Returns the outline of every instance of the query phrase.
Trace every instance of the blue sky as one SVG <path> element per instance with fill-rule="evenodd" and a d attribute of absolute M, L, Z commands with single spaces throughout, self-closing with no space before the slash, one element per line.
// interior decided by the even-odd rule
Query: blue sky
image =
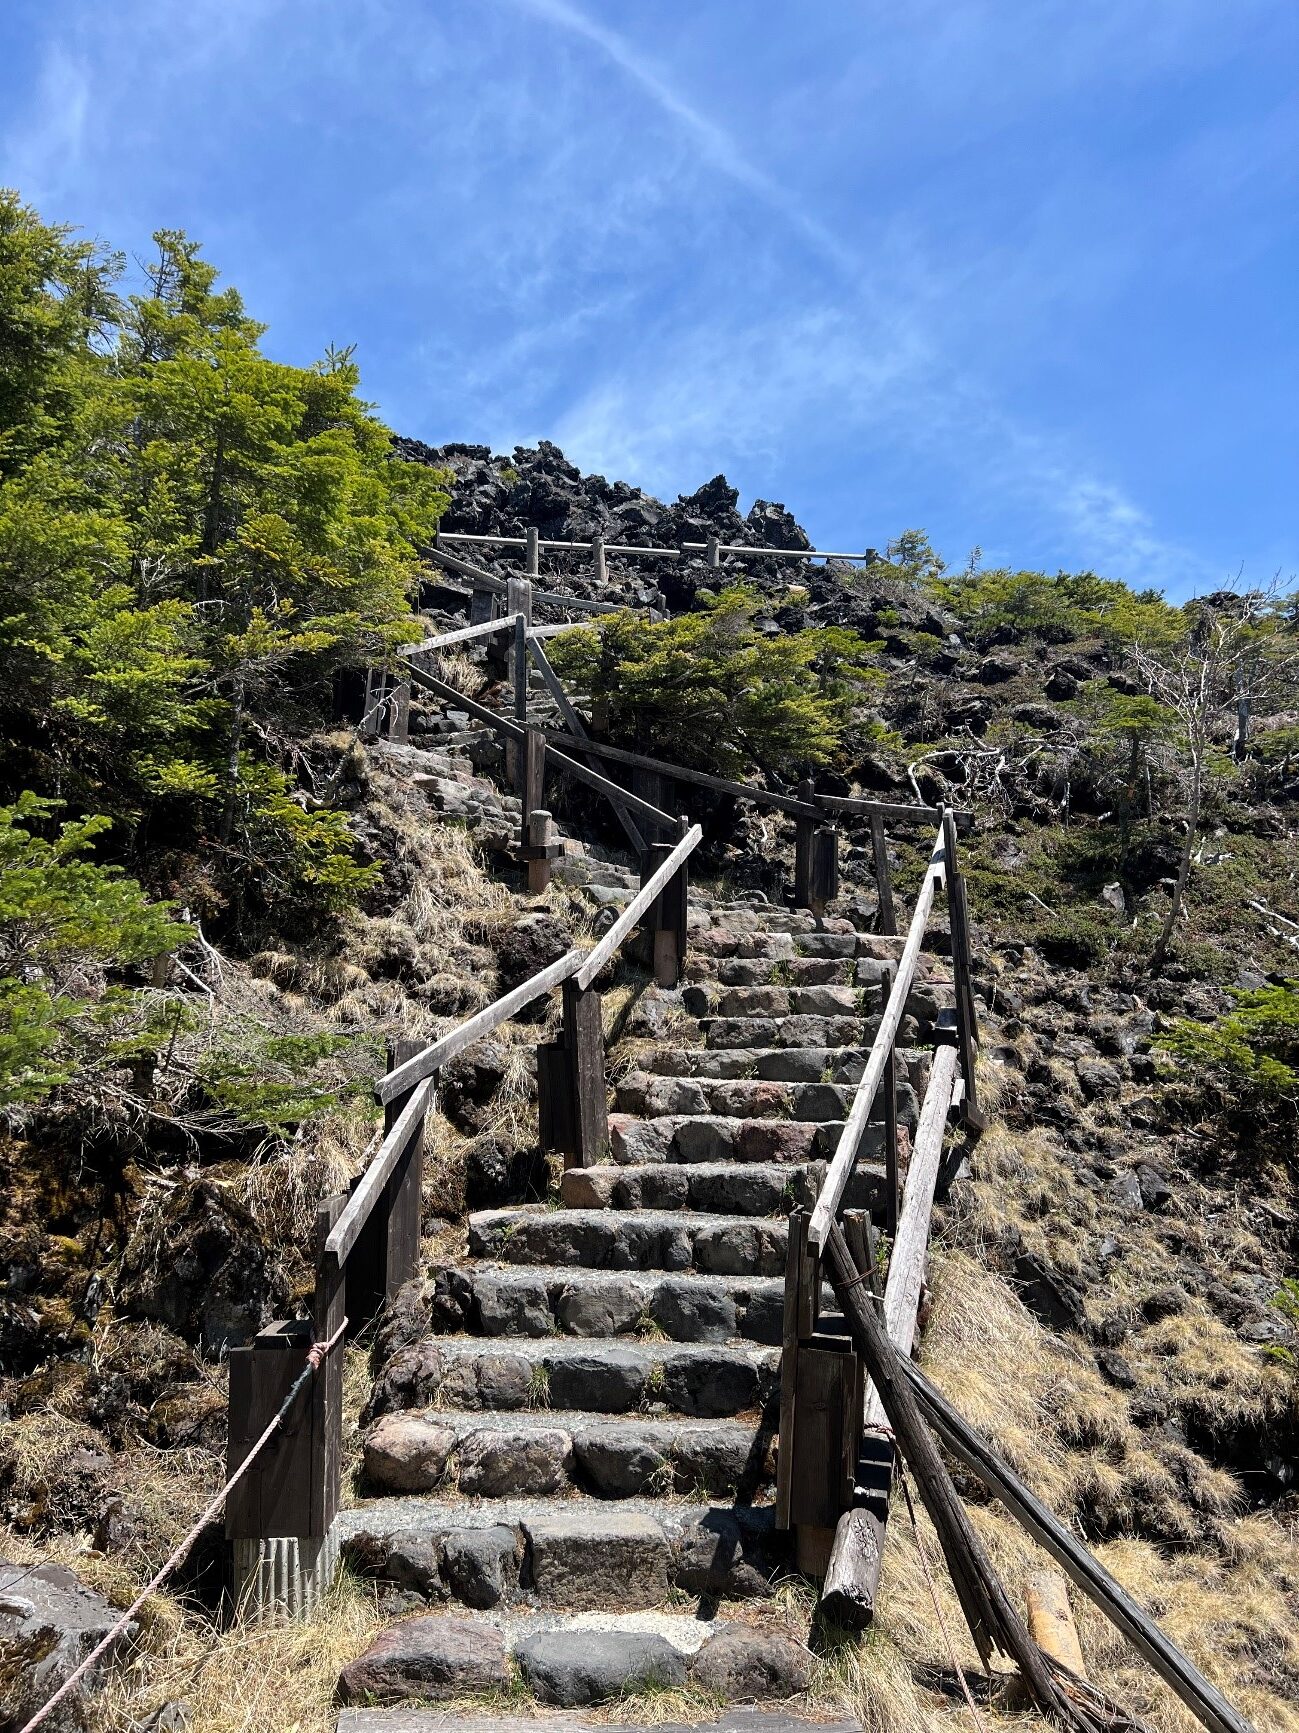
<path fill-rule="evenodd" d="M 1289 0 L 412 0 L 5 0 L 0 23 L 0 175 L 43 209 L 138 254 L 155 226 L 185 227 L 268 324 L 271 353 L 306 362 L 332 343 L 356 342 L 367 393 L 402 432 L 510 446 L 550 436 L 581 464 L 673 498 L 723 469 L 743 496 L 783 499 L 821 545 L 855 549 L 921 525 L 954 563 L 978 543 L 985 563 L 1095 570 L 1181 592 L 1299 572 L 1299 2 Z"/>

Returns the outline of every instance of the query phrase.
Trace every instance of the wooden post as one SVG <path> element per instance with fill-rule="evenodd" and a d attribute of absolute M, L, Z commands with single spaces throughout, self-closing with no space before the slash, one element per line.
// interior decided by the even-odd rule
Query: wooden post
<path fill-rule="evenodd" d="M 507 583 L 506 613 L 514 616 L 513 640 L 509 661 L 509 669 L 513 692 L 514 721 L 526 727 L 528 664 L 526 632 L 532 617 L 532 584 L 525 579 L 510 578 Z M 521 753 L 515 740 L 506 739 L 506 762 L 507 774 L 516 791 L 522 792 L 524 771 Z"/>
<path fill-rule="evenodd" d="M 529 819 L 532 811 L 543 804 L 544 796 L 546 738 L 538 728 L 528 728 L 521 750 L 521 848 L 526 848 L 530 840 Z"/>
<path fill-rule="evenodd" d="M 526 531 L 526 544 L 525 567 L 528 578 L 537 578 L 539 574 L 539 532 L 536 526 L 529 526 Z"/>
<path fill-rule="evenodd" d="M 331 1528 L 341 1502 L 344 1349 L 341 1342 L 324 1362 L 315 1379 L 318 1422 L 315 1428 L 312 1473 L 313 1498 L 320 1501 L 312 1507 L 313 1532 L 324 1534 Z M 339 1193 L 319 1205 L 315 1220 L 316 1287 L 313 1299 L 313 1333 L 317 1342 L 330 1341 L 345 1319 L 345 1279 L 336 1259 L 324 1251 L 325 1241 L 342 1212 L 348 1194 Z"/>
<path fill-rule="evenodd" d="M 421 1236 L 424 1129 L 422 1123 L 410 1138 L 386 1184 L 383 1195 L 369 1215 L 345 1264 L 346 1312 L 353 1331 L 375 1316 L 384 1303 L 417 1273 Z M 426 1042 L 403 1037 L 389 1043 L 388 1068 L 389 1072 L 424 1049 Z M 385 1106 L 385 1130 L 391 1130 L 410 1097 L 411 1091 L 404 1091 Z"/>
<path fill-rule="evenodd" d="M 657 985 L 671 989 L 679 984 L 686 954 L 688 929 L 688 863 L 683 862 L 653 902 L 645 917 L 645 924 L 652 933 L 654 979 Z M 641 884 L 645 884 L 671 854 L 675 843 L 654 843 L 647 848 L 641 865 Z M 683 816 L 679 821 L 679 839 L 689 830 L 689 820 Z"/>
<path fill-rule="evenodd" d="M 788 1215 L 787 1252 L 784 1295 L 776 1492 L 776 1527 L 786 1531 L 791 1525 L 795 1414 L 802 1286 L 810 1213 L 805 1209 L 796 1209 Z"/>
<path fill-rule="evenodd" d="M 592 550 L 594 566 L 594 576 L 597 582 L 602 583 L 607 582 L 607 566 L 604 539 L 600 536 L 595 536 L 592 541 Z"/>
<path fill-rule="evenodd" d="M 978 1106 L 975 1074 L 978 1042 L 977 1023 L 971 976 L 968 914 L 964 883 L 958 863 L 954 814 L 947 808 L 943 818 L 944 873 L 948 903 L 959 1053 L 965 1089 L 963 1113 L 966 1124 L 974 1132 L 982 1132 L 987 1121 Z"/>
<path fill-rule="evenodd" d="M 402 681 L 390 686 L 386 694 L 388 703 L 386 734 L 389 739 L 403 743 L 408 740 L 411 696 L 411 685 L 409 681 Z"/>
<path fill-rule="evenodd" d="M 822 918 L 828 905 L 838 894 L 839 882 L 837 848 L 838 832 L 833 826 L 815 829 L 811 838 L 809 868 L 809 905 L 817 919 Z"/>
<path fill-rule="evenodd" d="M 885 1198 L 885 1225 L 891 1240 L 896 1236 L 901 1199 L 901 1185 L 899 1171 L 899 1148 L 896 1043 L 891 1043 L 881 1084 L 884 1112 Z M 891 968 L 883 973 L 881 981 L 882 1003 L 888 1004 L 896 972 Z"/>
<path fill-rule="evenodd" d="M 861 1360 L 846 1342 L 826 1336 L 799 1344 L 794 1422 L 794 1470 L 791 1487 L 790 1522 L 796 1531 L 796 1561 L 800 1570 L 817 1577 L 824 1574 L 840 1517 L 851 1505 L 854 1493 L 862 1414 L 863 1372 Z"/>
<path fill-rule="evenodd" d="M 469 626 L 485 624 L 495 618 L 497 613 L 497 597 L 495 593 L 483 587 L 475 586 L 471 593 L 468 620 Z"/>
<path fill-rule="evenodd" d="M 898 932 L 884 819 L 881 815 L 873 815 L 870 821 L 874 867 L 877 889 L 877 930 L 883 935 L 894 935 Z"/>
<path fill-rule="evenodd" d="M 564 1153 L 566 1167 L 600 1165 L 608 1161 L 609 1149 L 607 1096 L 601 996 L 595 988 L 580 989 L 571 977 L 563 983 L 563 1030 L 559 1042 L 542 1044 L 537 1048 L 540 1137 L 542 1147 Z"/>
<path fill-rule="evenodd" d="M 705 559 L 706 565 L 710 568 L 718 568 L 720 565 L 719 538 L 711 536 L 706 539 Z"/>
<path fill-rule="evenodd" d="M 794 887 L 794 905 L 798 908 L 811 908 L 813 839 L 816 828 L 815 820 L 799 815 L 796 820 Z M 814 783 L 809 779 L 804 779 L 798 784 L 796 792 L 800 800 L 810 803 L 815 795 Z"/>
<path fill-rule="evenodd" d="M 529 894 L 540 894 L 550 886 L 553 862 L 563 845 L 553 840 L 553 827 L 551 814 L 542 808 L 534 808 L 529 812 L 527 842 L 523 851 L 527 866 Z"/>

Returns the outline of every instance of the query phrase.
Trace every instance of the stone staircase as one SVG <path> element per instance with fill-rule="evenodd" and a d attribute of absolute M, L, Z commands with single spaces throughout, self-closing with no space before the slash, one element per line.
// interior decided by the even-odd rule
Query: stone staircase
<path fill-rule="evenodd" d="M 564 1173 L 552 1200 L 471 1215 L 465 1258 L 403 1288 L 381 1327 L 364 1443 L 364 1500 L 340 1516 L 344 1556 L 400 1618 L 342 1675 L 343 1729 L 420 1729 L 446 1725 L 446 1716 L 408 1705 L 503 1693 L 573 1710 L 651 1687 L 697 1690 L 701 1705 L 803 1698 L 812 1677 L 805 1625 L 782 1616 L 778 1586 L 791 1567 L 772 1512 L 788 1211 L 814 1198 L 876 1028 L 885 971 L 902 941 L 858 933 L 845 921 L 761 906 L 712 903 L 691 891 L 691 947 L 682 988 L 646 992 L 639 1027 L 671 1027 L 671 1042 L 645 1042 L 613 1088 L 610 1162 Z M 849 1204 L 879 1211 L 882 1199 L 882 1126 L 870 1126 Z M 899 1091 L 900 1124 L 914 1126 L 924 1060 L 907 1051 Z M 915 993 L 906 1038 L 922 1038 L 938 1008 L 924 988 Z M 786 1725 L 790 1719 L 754 1716 L 717 1725 Z"/>

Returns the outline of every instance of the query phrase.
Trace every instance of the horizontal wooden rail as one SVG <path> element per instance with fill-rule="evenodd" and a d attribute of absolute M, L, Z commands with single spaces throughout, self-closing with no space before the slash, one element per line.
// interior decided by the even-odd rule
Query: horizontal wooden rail
<path fill-rule="evenodd" d="M 552 748 L 547 753 L 546 761 L 548 766 L 556 766 L 602 795 L 616 807 L 620 806 L 663 830 L 676 830 L 679 819 L 630 792 L 597 772 Z M 579 751 L 595 750 L 586 743 L 571 735 L 562 735 L 564 742 Z M 551 736 L 546 734 L 548 745 Z"/>
<path fill-rule="evenodd" d="M 355 1244 L 371 1211 L 398 1162 L 411 1136 L 418 1130 L 431 1103 L 433 1084 L 430 1077 L 416 1088 L 382 1143 L 348 1200 L 326 1240 L 324 1250 L 342 1265 Z"/>
<path fill-rule="evenodd" d="M 718 554 L 745 555 L 755 557 L 781 559 L 836 559 L 854 561 L 866 561 L 870 556 L 866 553 L 853 553 L 811 549 L 779 549 L 741 544 L 715 544 L 704 542 L 683 542 L 682 549 L 691 552 L 712 550 Z"/>
<path fill-rule="evenodd" d="M 515 615 L 510 615 L 444 633 L 416 644 L 403 647 L 400 653 L 405 658 L 441 649 L 455 644 L 514 630 Z"/>
<path fill-rule="evenodd" d="M 588 739 L 587 729 L 568 696 L 540 643 L 529 634 L 529 652 L 566 726 L 577 739 L 584 742 Z M 646 844 L 624 800 L 610 798 L 615 812 L 633 850 L 638 858 L 644 854 Z M 591 768 L 596 768 L 592 754 L 584 754 L 591 763 Z"/>
<path fill-rule="evenodd" d="M 577 986 L 581 989 L 587 989 L 621 944 L 623 940 L 652 904 L 666 885 L 702 840 L 702 828 L 696 824 L 690 828 L 584 960 L 576 975 Z"/>
<path fill-rule="evenodd" d="M 375 1099 L 385 1105 L 406 1090 L 430 1076 L 467 1047 L 507 1021 L 516 1013 L 578 972 L 588 953 L 575 947 L 446 1035 L 375 1082 Z"/>
<path fill-rule="evenodd" d="M 818 793 L 816 799 L 817 805 L 830 813 L 876 817 L 888 820 L 938 823 L 943 817 L 944 808 L 863 798 L 835 796 Z M 972 822 L 973 814 L 966 812 L 955 812 L 954 816 L 958 824 Z"/>
<path fill-rule="evenodd" d="M 823 1249 L 840 1207 L 846 1186 L 855 1166 L 860 1143 L 872 1107 L 890 1059 L 914 977 L 937 887 L 944 881 L 944 847 L 941 827 L 917 899 L 905 945 L 898 962 L 894 983 L 848 1117 L 810 1218 L 809 1241 L 818 1251 Z"/>
<path fill-rule="evenodd" d="M 465 695 L 456 688 L 438 679 L 411 662 L 407 669 L 407 676 L 417 684 L 431 690 L 448 702 L 462 708 L 475 718 L 496 731 L 516 740 L 522 740 L 527 732 L 524 728 Z"/>
<path fill-rule="evenodd" d="M 646 755 L 608 746 L 592 740 L 582 740 L 582 749 L 614 762 L 659 773 L 670 778 L 750 800 L 756 804 L 787 812 L 799 817 L 816 818 L 823 816 L 818 807 L 796 798 L 681 766 Z M 546 731 L 548 744 L 577 746 L 573 737 L 558 731 Z"/>
<path fill-rule="evenodd" d="M 476 588 L 497 595 L 506 595 L 507 581 L 498 578 L 459 556 L 432 548 L 427 550 L 430 557 L 443 567 L 469 579 Z M 636 611 L 638 606 L 646 607 L 650 604 L 612 603 L 534 588 L 532 599 L 536 603 L 596 614 Z"/>
<path fill-rule="evenodd" d="M 572 621 L 528 628 L 526 636 L 529 643 L 550 638 L 581 628 L 581 623 Z"/>
<path fill-rule="evenodd" d="M 527 537 L 486 535 L 464 532 L 439 531 L 438 541 L 459 541 L 480 544 L 527 548 Z M 626 544 L 602 544 L 605 554 L 638 555 L 654 558 L 680 559 L 682 555 L 679 549 L 643 547 Z M 595 543 L 570 540 L 538 539 L 536 545 L 540 551 L 564 551 L 593 552 Z"/>

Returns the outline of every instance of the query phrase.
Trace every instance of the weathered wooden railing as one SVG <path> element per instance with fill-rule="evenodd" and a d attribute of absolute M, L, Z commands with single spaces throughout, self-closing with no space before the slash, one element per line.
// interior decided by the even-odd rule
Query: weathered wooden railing
<path fill-rule="evenodd" d="M 944 811 L 860 1082 L 814 1207 L 791 1215 L 785 1291 L 777 1493 L 777 1525 L 794 1531 L 797 1562 L 806 1573 L 823 1579 L 821 1608 L 834 1624 L 859 1628 L 871 1618 L 877 1590 L 892 1465 L 882 1409 L 838 1320 L 821 1320 L 821 1257 L 832 1223 L 842 1222 L 863 1282 L 877 1290 L 890 1336 L 907 1353 L 916 1333 L 930 1224 L 949 1118 L 958 1107 L 968 1134 L 982 1129 L 975 1073 L 977 1029 L 970 969 L 968 919 L 957 853 L 955 817 Z M 946 892 L 955 1008 L 941 1019 L 901 1198 L 898 1194 L 896 1082 L 898 1042 L 939 891 Z M 868 1215 L 844 1211 L 845 1195 L 881 1092 L 886 1176 L 882 1212 L 892 1234 L 887 1277 L 880 1294 L 875 1235 Z"/>
<path fill-rule="evenodd" d="M 385 1108 L 385 1130 L 376 1152 L 349 1191 L 322 1204 L 317 1220 L 316 1281 L 311 1318 L 271 1324 L 249 1346 L 231 1353 L 228 1410 L 228 1464 L 237 1468 L 306 1363 L 313 1344 L 326 1341 L 344 1324 L 353 1335 L 418 1271 L 425 1120 L 434 1100 L 437 1074 L 451 1059 L 557 987 L 564 989 L 560 1038 L 537 1047 L 540 1144 L 564 1153 L 567 1165 L 592 1165 L 608 1158 L 608 1126 L 603 1018 L 596 980 L 639 923 L 649 931 L 657 980 L 675 985 L 685 958 L 688 859 L 703 837 L 699 827 L 677 820 L 678 840 L 655 851 L 638 892 L 594 947 L 577 947 L 432 1043 L 394 1042 L 388 1072 L 375 1083 L 376 1100 Z M 295 1612 L 307 1610 L 330 1583 L 339 1560 L 333 1525 L 340 1503 L 342 1448 L 342 1355 L 334 1354 L 305 1389 L 279 1435 L 236 1489 L 227 1507 L 226 1532 L 234 1544 L 235 1599 L 256 1609 L 279 1605 Z"/>

